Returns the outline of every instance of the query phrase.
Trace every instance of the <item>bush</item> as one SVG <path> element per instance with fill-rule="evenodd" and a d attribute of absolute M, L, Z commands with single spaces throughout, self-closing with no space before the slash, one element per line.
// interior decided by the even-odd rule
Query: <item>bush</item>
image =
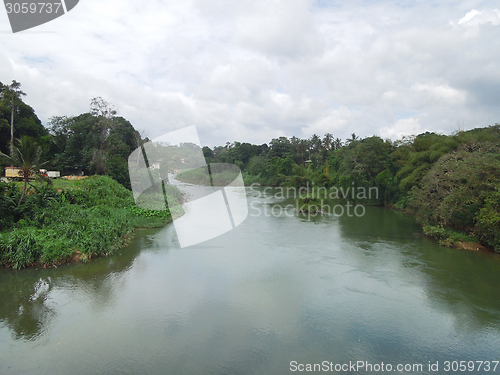
<path fill-rule="evenodd" d="M 485 199 L 492 193 L 500 182 L 500 154 L 489 152 L 499 147 L 484 143 L 481 148 L 471 152 L 461 151 L 449 153 L 441 158 L 422 180 L 420 188 L 414 188 L 411 193 L 411 198 L 408 203 L 410 209 L 420 221 L 443 226 L 452 226 L 468 230 L 473 228 L 475 224 L 475 218 L 484 206 Z"/>
<path fill-rule="evenodd" d="M 17 189 L 10 186 L 0 201 L 10 208 L 4 213 L 13 212 L 9 225 L 14 229 L 0 234 L 0 263 L 6 266 L 21 268 L 38 263 L 49 264 L 58 264 L 71 258 L 77 251 L 86 256 L 82 259 L 89 259 L 94 256 L 111 254 L 124 243 L 127 233 L 138 227 L 157 227 L 165 224 L 171 217 L 170 211 L 159 211 L 145 210 L 136 206 L 131 192 L 126 189 L 117 182 L 106 176 L 96 176 L 74 184 L 74 188 L 68 188 L 59 192 L 50 187 L 41 187 L 33 186 L 33 193 L 26 196 L 23 204 L 17 207 L 6 198 L 17 195 Z M 168 186 L 169 191 L 175 199 L 183 196 L 174 186 Z M 178 205 L 174 210 L 178 216 L 182 208 Z"/>
<path fill-rule="evenodd" d="M 482 142 L 484 143 L 465 144 L 462 150 L 449 153 L 441 157 L 421 181 L 421 187 L 413 189 L 408 204 L 409 210 L 414 213 L 420 222 L 435 227 L 452 227 L 468 233 L 473 233 L 479 237 L 484 244 L 492 247 L 496 251 L 500 251 L 500 216 L 499 211 L 500 195 L 498 191 L 500 184 L 500 146 L 492 142 Z M 439 234 L 434 230 L 431 234 L 435 237 Z"/>
<path fill-rule="evenodd" d="M 500 187 L 497 187 L 495 192 L 486 199 L 485 206 L 480 211 L 477 217 L 477 226 L 482 235 L 482 241 L 493 248 L 495 252 L 500 252 Z"/>
<path fill-rule="evenodd" d="M 444 246 L 451 247 L 456 243 L 461 242 L 477 242 L 478 238 L 454 231 L 449 228 L 439 227 L 428 225 L 423 225 L 423 231 L 425 235 L 435 238 L 439 244 Z"/>
<path fill-rule="evenodd" d="M 0 231 L 3 231 L 13 226 L 15 220 L 16 206 L 20 196 L 20 192 L 18 188 L 13 184 L 5 183 L 0 181 Z"/>
<path fill-rule="evenodd" d="M 42 253 L 42 243 L 39 232 L 37 229 L 30 227 L 26 228 L 17 228 L 8 234 L 3 236 L 0 240 L 0 248 L 2 263 L 11 264 L 13 268 L 17 269 L 31 265 L 38 261 L 39 258 Z"/>
<path fill-rule="evenodd" d="M 133 198 L 131 192 L 112 178 L 107 176 L 92 176 L 92 177 L 82 180 L 82 184 L 81 189 L 89 193 L 86 197 L 89 201 L 85 202 L 81 202 L 81 204 L 87 204 L 88 206 L 105 205 L 112 207 L 124 207 L 133 204 Z M 84 197 L 82 194 L 80 198 Z"/>

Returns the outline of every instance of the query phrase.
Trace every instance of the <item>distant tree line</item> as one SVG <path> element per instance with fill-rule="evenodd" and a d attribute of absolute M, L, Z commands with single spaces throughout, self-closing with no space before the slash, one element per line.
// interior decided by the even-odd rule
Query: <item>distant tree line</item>
<path fill-rule="evenodd" d="M 306 186 L 327 187 L 377 187 L 379 193 L 373 204 L 393 206 L 413 213 L 423 225 L 426 232 L 436 237 L 444 244 L 450 245 L 462 238 L 453 234 L 456 230 L 478 240 L 500 252 L 500 124 L 489 127 L 457 132 L 450 136 L 428 132 L 394 141 L 374 136 L 361 139 L 354 134 L 344 141 L 328 133 L 321 137 L 316 134 L 307 139 L 281 137 L 274 139 L 268 144 L 256 145 L 236 142 L 212 148 L 204 147 L 203 151 L 208 162 L 227 162 L 237 164 L 242 170 L 246 184 L 257 183 L 264 185 L 301 187 Z"/>
<path fill-rule="evenodd" d="M 11 130 L 15 139 L 20 139 L 24 136 L 34 137 L 42 150 L 42 159 L 46 161 L 45 168 L 58 170 L 65 174 L 74 174 L 83 173 L 87 175 L 94 174 L 110 176 L 130 189 L 130 182 L 128 173 L 127 160 L 131 152 L 141 144 L 142 140 L 140 135 L 128 121 L 122 117 L 118 116 L 113 107 L 100 97 L 92 99 L 89 112 L 76 116 L 53 116 L 45 128 L 32 108 L 21 100 L 20 84 L 14 80 L 11 85 L 5 85 L 0 82 L 0 152 L 9 155 L 11 151 Z M 5 158 L 2 162 L 2 168 L 10 164 Z"/>

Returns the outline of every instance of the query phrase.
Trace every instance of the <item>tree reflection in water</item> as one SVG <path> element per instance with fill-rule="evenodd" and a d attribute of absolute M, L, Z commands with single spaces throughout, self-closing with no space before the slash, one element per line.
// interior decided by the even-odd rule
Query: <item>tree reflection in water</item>
<path fill-rule="evenodd" d="M 77 264 L 63 265 L 56 269 L 32 268 L 19 270 L 5 269 L 0 269 L 0 325 L 7 325 L 16 339 L 35 340 L 44 334 L 46 328 L 59 309 L 59 301 L 51 296 L 59 290 L 73 290 L 84 294 L 96 306 L 102 306 L 110 303 L 113 298 L 113 286 L 116 282 L 115 278 L 127 271 L 141 250 L 150 247 L 152 242 L 151 235 L 156 230 L 143 230 L 137 233 L 136 238 L 132 244 L 122 249 L 113 257 L 93 259 L 90 264 Z"/>

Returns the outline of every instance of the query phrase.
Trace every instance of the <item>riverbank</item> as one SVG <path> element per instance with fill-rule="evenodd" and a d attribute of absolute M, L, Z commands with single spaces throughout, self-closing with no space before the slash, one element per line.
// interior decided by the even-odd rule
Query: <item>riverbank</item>
<path fill-rule="evenodd" d="M 447 228 L 443 228 L 427 225 L 422 225 L 422 228 L 424 235 L 435 240 L 440 245 L 446 247 L 476 251 L 494 253 L 496 253 L 493 247 L 488 246 L 481 243 L 478 237 L 468 235 L 467 233 Z M 385 208 L 403 212 L 410 216 L 414 216 L 409 211 L 394 204 L 390 203 L 384 206 Z"/>
<path fill-rule="evenodd" d="M 472 236 L 466 233 L 451 229 L 427 225 L 423 225 L 423 233 L 427 236 L 434 239 L 442 246 L 460 249 L 495 253 L 493 248 L 481 243 L 478 237 Z"/>
<path fill-rule="evenodd" d="M 408 215 L 416 218 L 422 228 L 423 233 L 428 237 L 437 241 L 440 246 L 478 251 L 491 252 L 497 252 L 494 247 L 481 240 L 485 235 L 480 233 L 474 234 L 464 231 L 436 225 L 430 225 L 423 220 L 422 216 L 417 214 L 416 210 L 406 207 L 407 202 L 411 201 L 412 195 L 408 194 L 396 204 L 391 202 L 384 203 L 367 195 L 366 199 L 361 199 L 358 194 L 354 204 L 361 204 L 364 206 L 376 206 L 404 212 Z M 243 174 L 245 186 L 250 187 L 257 185 L 265 189 L 272 188 L 280 190 L 280 196 L 285 196 L 290 190 L 297 194 L 297 210 L 302 213 L 314 215 L 322 213 L 323 200 L 328 200 L 333 195 L 339 198 L 351 198 L 350 188 L 357 192 L 361 189 L 361 192 L 366 191 L 362 187 L 357 190 L 353 187 L 342 187 L 338 189 L 334 187 L 327 188 L 323 186 L 314 186 L 314 182 L 306 182 L 307 186 L 297 187 L 288 187 L 283 184 L 280 186 L 271 186 L 261 185 L 262 181 L 258 176 L 250 176 L 246 173 Z M 193 171 L 187 171 L 178 176 L 179 180 L 187 183 L 196 184 L 203 184 L 202 175 L 198 169 Z M 375 195 L 378 199 L 378 187 Z"/>
<path fill-rule="evenodd" d="M 87 261 L 95 257 L 110 255 L 130 241 L 136 229 L 162 227 L 172 220 L 171 211 L 154 211 L 142 209 L 136 206 L 131 192 L 108 176 L 94 176 L 77 182 L 63 188 L 34 184 L 20 206 L 16 205 L 21 190 L 14 184 L 2 183 L 1 187 L 0 210 L 2 214 L 0 225 L 0 266 L 18 269 L 31 266 L 48 267 L 75 261 Z M 182 193 L 178 192 L 179 200 Z"/>

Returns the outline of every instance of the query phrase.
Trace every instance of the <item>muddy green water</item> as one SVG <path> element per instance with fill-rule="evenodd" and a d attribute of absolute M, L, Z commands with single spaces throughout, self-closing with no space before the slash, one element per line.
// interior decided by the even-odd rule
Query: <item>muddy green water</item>
<path fill-rule="evenodd" d="M 0 374 L 291 374 L 295 365 L 328 362 L 334 366 L 359 361 L 393 366 L 392 373 L 464 373 L 456 368 L 445 371 L 446 361 L 500 361 L 500 258 L 496 255 L 440 247 L 422 235 L 415 221 L 399 212 L 368 206 L 364 217 L 318 217 L 311 220 L 293 215 L 272 216 L 271 209 L 276 213 L 290 202 L 249 193 L 250 215 L 243 224 L 227 234 L 197 246 L 179 249 L 172 224 L 158 230 L 139 231 L 132 244 L 111 258 L 93 259 L 91 263 L 66 265 L 55 269 L 0 270 Z M 423 370 L 404 368 L 398 372 L 396 364 L 423 364 Z M 383 373 L 360 368 L 357 372 L 345 367 L 336 373 Z M 500 373 L 500 365 L 493 371 L 493 363 L 489 372 L 475 369 L 467 373 Z M 439 365 L 438 371 L 429 371 L 428 362 Z"/>

